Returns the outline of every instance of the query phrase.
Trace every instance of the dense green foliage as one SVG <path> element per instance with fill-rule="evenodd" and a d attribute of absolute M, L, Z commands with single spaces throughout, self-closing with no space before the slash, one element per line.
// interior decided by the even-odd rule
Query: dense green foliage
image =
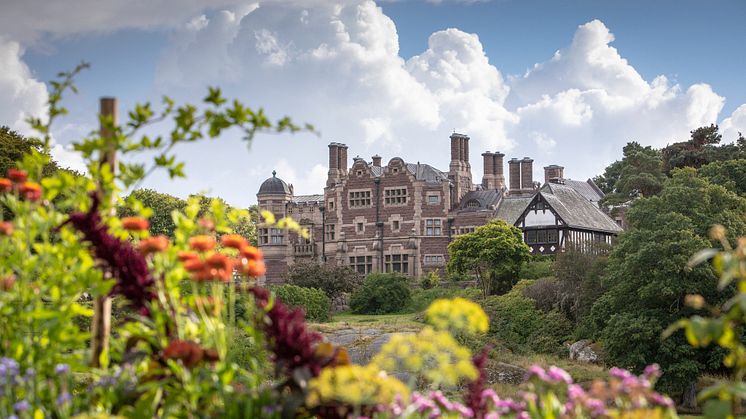
<path fill-rule="evenodd" d="M 712 162 L 746 158 L 746 140 L 742 135 L 732 143 L 720 144 L 723 136 L 719 133 L 718 126 L 714 125 L 701 127 L 692 131 L 689 140 L 672 144 L 662 149 L 663 165 L 664 171 L 669 174 L 675 169 L 685 167 L 698 168 Z"/>
<path fill-rule="evenodd" d="M 594 179 L 595 183 L 606 193 L 603 202 L 611 205 L 625 202 L 636 196 L 651 196 L 660 192 L 665 178 L 661 153 L 649 146 L 644 147 L 636 142 L 630 142 L 623 149 L 623 159 L 613 163 L 606 168 L 604 174 Z"/>
<path fill-rule="evenodd" d="M 687 265 L 689 258 L 700 249 L 711 246 L 706 234 L 713 224 L 727 225 L 733 235 L 743 235 L 746 231 L 746 200 L 720 186 L 711 184 L 699 176 L 693 168 L 675 170 L 658 196 L 638 200 L 627 213 L 631 229 L 621 236 L 611 253 L 602 283 L 608 290 L 592 306 L 591 317 L 597 337 L 601 339 L 613 364 L 628 366 L 640 371 L 647 363 L 658 362 L 666 372 L 662 382 L 669 390 L 680 391 L 701 373 L 718 367 L 720 361 L 712 352 L 698 351 L 685 344 L 680 335 L 662 342 L 658 337 L 668 324 L 691 313 L 683 304 L 686 294 L 700 294 L 713 302 L 723 301 L 727 294 L 715 291 L 716 277 L 710 268 L 702 266 L 692 268 Z"/>
<path fill-rule="evenodd" d="M 424 289 L 416 289 L 412 291 L 412 298 L 411 302 L 405 311 L 410 312 L 420 312 L 424 310 L 435 300 L 441 298 L 449 298 L 460 297 L 472 300 L 479 300 L 481 296 L 481 290 L 474 288 L 448 288 L 434 287 L 436 288 Z"/>
<path fill-rule="evenodd" d="M 398 312 L 403 310 L 410 305 L 412 300 L 408 277 L 398 273 L 371 273 L 365 279 L 361 287 L 352 294 L 350 301 L 350 307 L 353 312 L 359 314 L 381 314 Z"/>
<path fill-rule="evenodd" d="M 315 321 L 326 321 L 330 320 L 331 301 L 324 291 L 316 288 L 308 288 L 287 284 L 273 288 L 274 293 L 278 299 L 287 305 L 294 308 L 299 307 L 303 308 L 306 320 Z"/>
<path fill-rule="evenodd" d="M 490 318 L 490 334 L 496 338 L 500 343 L 511 350 L 525 352 L 559 353 L 563 351 L 564 343 L 572 336 L 572 323 L 559 312 L 555 310 L 545 313 L 538 309 L 535 302 L 524 294 L 524 290 L 534 282 L 527 280 L 522 280 L 509 292 L 503 295 L 489 297 L 482 302 L 483 307 Z"/>
<path fill-rule="evenodd" d="M 51 159 L 49 153 L 44 151 L 42 141 L 36 139 L 28 138 L 22 136 L 16 132 L 11 130 L 6 126 L 0 126 L 0 176 L 5 176 L 9 168 L 15 167 L 17 162 L 22 161 L 24 156 L 30 154 L 32 149 L 46 155 L 47 160 L 42 167 L 42 173 L 34 173 L 35 177 L 49 176 L 59 169 L 58 165 L 55 161 Z"/>
<path fill-rule="evenodd" d="M 330 263 L 325 264 L 313 262 L 299 262 L 291 266 L 288 273 L 288 283 L 303 287 L 321 289 L 329 298 L 333 299 L 339 297 L 345 293 L 352 293 L 363 283 L 363 276 L 348 266 L 342 266 Z"/>
<path fill-rule="evenodd" d="M 538 279 L 552 276 L 553 272 L 552 268 L 553 264 L 553 259 L 549 256 L 540 255 L 536 256 L 532 256 L 521 268 L 519 275 L 519 279 Z"/>
<path fill-rule="evenodd" d="M 736 160 L 730 160 L 713 162 L 703 166 L 698 170 L 699 174 L 714 184 L 720 185 L 733 192 L 743 197 L 746 197 L 746 159 L 740 159 Z"/>
<path fill-rule="evenodd" d="M 523 234 L 521 230 L 501 220 L 493 220 L 482 226 L 476 228 L 474 232 L 456 237 L 448 246 L 449 258 L 447 267 L 449 274 L 470 273 L 474 275 L 485 296 L 495 293 L 504 293 L 510 290 L 517 281 L 520 270 L 523 264 L 529 257 L 529 248 L 523 241 Z"/>

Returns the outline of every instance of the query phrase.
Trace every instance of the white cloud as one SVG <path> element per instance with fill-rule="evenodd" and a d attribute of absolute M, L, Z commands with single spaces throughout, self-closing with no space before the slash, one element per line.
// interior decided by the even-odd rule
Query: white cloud
<path fill-rule="evenodd" d="M 746 104 L 743 104 L 736 109 L 731 115 L 731 116 L 723 120 L 720 125 L 720 132 L 722 133 L 724 142 L 731 142 L 738 138 L 739 134 L 740 133 L 746 136 Z"/>
<path fill-rule="evenodd" d="M 26 64 L 22 61 L 23 49 L 18 42 L 7 40 L 0 35 L 0 123 L 7 124 L 13 129 L 23 134 L 29 134 L 31 130 L 29 125 L 24 121 L 27 116 L 42 116 L 46 114 L 47 89 L 44 84 L 34 78 Z"/>

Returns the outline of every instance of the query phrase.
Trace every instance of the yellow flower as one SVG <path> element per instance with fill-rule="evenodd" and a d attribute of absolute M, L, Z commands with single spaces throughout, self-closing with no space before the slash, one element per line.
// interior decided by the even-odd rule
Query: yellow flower
<path fill-rule="evenodd" d="M 408 372 L 419 375 L 437 386 L 442 384 L 450 386 L 458 384 L 462 379 L 474 379 L 479 374 L 471 361 L 471 355 L 468 348 L 461 346 L 448 332 L 436 330 L 429 326 L 424 328 L 417 334 L 396 334 L 387 343 L 383 345 L 379 353 L 372 359 L 371 364 L 383 370 Z"/>
<path fill-rule="evenodd" d="M 459 297 L 451 299 L 438 299 L 431 304 L 426 311 L 426 321 L 438 330 L 448 330 L 454 332 L 461 332 L 471 334 L 486 333 L 489 327 L 489 320 L 486 314 L 480 306 L 472 301 Z"/>
<path fill-rule="evenodd" d="M 357 406 L 365 405 L 388 404 L 392 403 L 398 394 L 405 401 L 409 396 L 409 389 L 395 377 L 389 376 L 374 365 L 363 366 L 355 365 L 343 365 L 322 370 L 319 376 L 309 381 L 309 392 L 305 403 L 310 407 L 337 402 L 341 402 Z"/>

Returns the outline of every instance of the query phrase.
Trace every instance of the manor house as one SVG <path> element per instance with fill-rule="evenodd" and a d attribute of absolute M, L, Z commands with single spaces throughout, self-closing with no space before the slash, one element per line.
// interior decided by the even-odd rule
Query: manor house
<path fill-rule="evenodd" d="M 469 136 L 455 133 L 450 136 L 451 161 L 447 173 L 427 164 L 407 162 L 396 156 L 383 165 L 381 156 L 373 155 L 370 162 L 356 156 L 348 168 L 348 146 L 338 143 L 329 143 L 329 172 L 323 194 L 295 195 L 292 187 L 272 172 L 272 177 L 263 182 L 257 194 L 259 208 L 270 211 L 278 217 L 290 216 L 310 231 L 310 239 L 305 239 L 293 232 L 274 228 L 259 228 L 258 241 L 267 265 L 266 283 L 282 282 L 289 266 L 298 261 L 307 260 L 348 265 L 363 274 L 374 272 L 401 272 L 415 277 L 433 271 L 444 272 L 448 256 L 447 246 L 455 236 L 467 233 L 497 217 L 522 229 L 526 243 L 533 254 L 555 254 L 573 243 L 589 253 L 601 248 L 600 243 L 609 245 L 621 230 L 620 221 L 611 219 L 597 204 L 604 194 L 591 180 L 577 181 L 563 178 L 563 166 L 553 165 L 544 167 L 544 184 L 533 180 L 533 160 L 527 157 L 508 160 L 509 183 L 505 182 L 503 153 L 483 152 L 484 170 L 481 184 L 473 183 L 469 158 Z"/>

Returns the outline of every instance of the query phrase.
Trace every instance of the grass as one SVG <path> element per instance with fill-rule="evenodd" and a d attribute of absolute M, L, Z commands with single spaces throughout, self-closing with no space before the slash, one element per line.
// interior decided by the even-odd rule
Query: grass
<path fill-rule="evenodd" d="M 412 331 L 416 331 L 420 329 L 425 325 L 422 322 L 417 320 L 418 314 L 416 313 L 373 315 L 360 315 L 347 312 L 342 312 L 334 314 L 330 322 L 320 323 L 313 323 L 312 327 L 322 333 L 330 333 L 342 329 L 355 329 L 372 328 L 379 329 L 383 332 Z"/>

